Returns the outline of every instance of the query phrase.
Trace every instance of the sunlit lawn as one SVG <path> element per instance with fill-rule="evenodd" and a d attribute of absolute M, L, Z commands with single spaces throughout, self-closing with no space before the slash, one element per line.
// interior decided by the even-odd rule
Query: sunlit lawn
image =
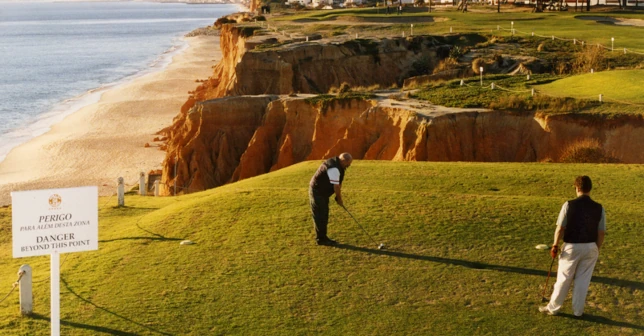
<path fill-rule="evenodd" d="M 347 207 L 365 229 L 388 249 L 381 251 L 339 207 L 331 205 L 330 236 L 342 244 L 336 248 L 315 246 L 307 200 L 307 182 L 320 162 L 305 162 L 279 171 L 197 194 L 164 198 L 126 196 L 126 208 L 115 208 L 116 199 L 100 199 L 100 250 L 62 256 L 62 335 L 131 334 L 168 334 L 215 335 L 219 334 L 304 335 L 317 333 L 339 335 L 501 334 L 506 335 L 546 334 L 607 335 L 643 333 L 644 275 L 642 245 L 644 208 L 640 180 L 644 175 L 644 165 L 576 165 L 500 163 L 453 163 L 356 161 L 348 171 L 343 189 Z M 560 204 L 574 197 L 572 181 L 577 174 L 589 174 L 595 182 L 594 198 L 606 207 L 608 223 L 607 236 L 590 288 L 585 320 L 572 319 L 568 300 L 563 316 L 551 317 L 537 312 L 550 260 L 547 252 L 535 249 L 536 244 L 550 244 Z M 4 335 L 45 335 L 49 333 L 49 260 L 47 256 L 11 259 L 10 208 L 0 210 L 0 296 L 8 293 L 20 264 L 29 263 L 34 269 L 35 317 L 20 317 L 16 292 L 0 305 L 0 329 Z M 183 239 L 191 239 L 196 245 L 179 245 Z"/>

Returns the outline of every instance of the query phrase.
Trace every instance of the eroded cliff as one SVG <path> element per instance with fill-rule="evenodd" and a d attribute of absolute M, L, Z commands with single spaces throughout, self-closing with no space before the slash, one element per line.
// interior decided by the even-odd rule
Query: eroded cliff
<path fill-rule="evenodd" d="M 634 146 L 644 140 L 644 128 L 639 120 L 618 120 L 608 123 L 593 123 L 564 116 L 543 116 L 532 113 L 519 113 L 466 109 L 442 109 L 434 107 L 418 107 L 418 102 L 400 102 L 381 97 L 376 99 L 338 99 L 322 104 L 311 99 L 271 96 L 243 97 L 217 99 L 199 103 L 189 113 L 175 122 L 168 150 L 169 154 L 163 169 L 165 194 L 173 194 L 175 182 L 175 158 L 177 158 L 176 183 L 178 192 L 201 190 L 265 173 L 306 160 L 323 159 L 346 151 L 352 153 L 356 159 L 408 161 L 438 161 L 531 162 L 560 158 L 562 149 L 582 139 L 591 138 L 598 139 L 606 150 L 625 163 L 644 163 L 644 152 L 637 150 Z"/>
<path fill-rule="evenodd" d="M 253 29 L 243 29 L 230 25 L 224 25 L 221 30 L 222 61 L 215 67 L 213 76 L 195 91 L 194 96 L 199 101 L 227 96 L 269 94 L 310 93 L 327 93 L 331 87 L 338 87 L 345 82 L 352 86 L 366 86 L 378 85 L 385 87 L 402 84 L 404 79 L 414 74 L 419 63 L 430 69 L 449 54 L 449 47 L 438 42 L 434 37 L 424 36 L 376 40 L 357 39 L 331 43 L 297 42 L 278 48 L 254 50 L 259 44 L 277 39 L 263 36 L 252 36 Z"/>
<path fill-rule="evenodd" d="M 617 160 L 626 163 L 644 163 L 644 153 L 636 147 L 644 138 L 644 122 L 640 116 L 625 115 L 608 120 L 596 115 L 568 113 L 556 115 L 438 107 L 426 102 L 404 98 L 400 94 L 382 93 L 374 98 L 344 98 L 291 93 L 327 92 L 329 88 L 345 82 L 352 86 L 361 86 L 401 84 L 415 69 L 419 62 L 430 68 L 447 54 L 443 44 L 430 37 L 419 37 L 372 41 L 354 40 L 337 43 L 293 43 L 283 48 L 251 50 L 264 41 L 251 38 L 253 30 L 243 30 L 225 24 L 222 29 L 221 43 L 224 59 L 215 67 L 213 76 L 197 88 L 170 127 L 163 131 L 168 138 L 166 159 L 163 164 L 162 194 L 195 192 L 262 174 L 306 160 L 322 159 L 347 151 L 358 159 L 412 161 L 460 161 L 513 162 L 558 161 L 566 148 L 584 139 L 595 139 L 601 148 Z"/>

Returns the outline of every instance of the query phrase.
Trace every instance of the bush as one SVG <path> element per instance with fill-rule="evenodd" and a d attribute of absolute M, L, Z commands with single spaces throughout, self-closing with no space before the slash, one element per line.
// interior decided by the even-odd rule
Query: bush
<path fill-rule="evenodd" d="M 458 68 L 459 64 L 458 63 L 455 59 L 450 57 L 440 61 L 436 68 L 434 68 L 433 73 L 434 74 L 440 73 L 445 71 L 454 69 Z"/>
<path fill-rule="evenodd" d="M 503 56 L 500 54 L 495 54 L 493 57 L 493 61 L 496 66 L 498 67 L 502 67 L 504 62 Z"/>
<path fill-rule="evenodd" d="M 239 30 L 241 37 L 245 38 L 253 36 L 255 32 L 261 30 L 261 28 L 260 27 L 246 26 L 244 27 L 240 27 Z"/>
<path fill-rule="evenodd" d="M 605 65 L 604 58 L 604 51 L 601 47 L 595 46 L 585 47 L 579 52 L 575 54 L 575 58 L 573 66 L 574 71 L 578 73 L 586 73 L 593 69 L 597 71 L 603 70 Z"/>
<path fill-rule="evenodd" d="M 340 88 L 332 87 L 329 89 L 328 93 L 331 94 L 340 94 L 347 93 L 352 91 L 351 87 L 347 82 L 343 82 L 340 86 Z"/>
<path fill-rule="evenodd" d="M 560 113 L 578 112 L 598 105 L 598 102 L 567 97 L 555 97 L 539 95 L 532 97 L 528 95 L 520 95 L 513 94 L 509 95 L 505 95 L 490 103 L 487 107 L 491 109 L 504 110 L 531 111 L 544 111 Z"/>
<path fill-rule="evenodd" d="M 431 73 L 433 69 L 432 63 L 432 59 L 426 56 L 423 56 L 418 59 L 412 64 L 411 70 L 407 75 L 407 76 L 412 77 L 417 76 L 426 75 Z"/>
<path fill-rule="evenodd" d="M 563 163 L 619 163 L 619 160 L 605 152 L 605 151 L 597 139 L 583 139 L 568 146 L 562 153 L 559 161 Z"/>
<path fill-rule="evenodd" d="M 484 72 L 487 67 L 487 65 L 483 59 L 481 58 L 476 58 L 472 63 L 472 69 L 475 74 L 478 75 L 480 74 L 480 67 L 483 67 L 484 70 Z"/>
<path fill-rule="evenodd" d="M 454 60 L 456 61 L 461 57 L 468 52 L 468 48 L 465 47 L 455 46 L 449 50 L 449 58 Z"/>
<path fill-rule="evenodd" d="M 237 21 L 229 19 L 226 17 L 222 17 L 218 19 L 215 21 L 214 26 L 219 29 L 220 28 L 221 28 L 223 24 L 234 23 Z"/>

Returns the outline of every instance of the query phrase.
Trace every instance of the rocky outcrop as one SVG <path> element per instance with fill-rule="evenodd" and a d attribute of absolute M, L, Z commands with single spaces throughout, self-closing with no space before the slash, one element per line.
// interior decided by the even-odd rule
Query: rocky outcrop
<path fill-rule="evenodd" d="M 175 156 L 177 160 L 176 180 L 179 192 L 202 190 L 269 172 L 306 160 L 324 159 L 348 150 L 356 159 L 408 161 L 471 161 L 494 162 L 530 162 L 557 159 L 563 149 L 581 139 L 594 138 L 602 144 L 605 150 L 626 163 L 644 163 L 644 153 L 633 146 L 644 141 L 644 124 L 640 117 L 623 117 L 631 120 L 614 120 L 610 122 L 593 122 L 586 118 L 572 118 L 568 116 L 544 116 L 536 114 L 464 109 L 439 110 L 417 109 L 413 103 L 400 103 L 385 99 L 339 99 L 323 104 L 307 98 L 280 98 L 273 96 L 218 98 L 198 104 L 184 117 L 176 120 L 169 146 L 169 155 L 164 166 L 165 194 L 173 194 Z"/>
<path fill-rule="evenodd" d="M 228 97 L 196 104 L 193 108 L 177 117 L 172 126 L 165 131 L 169 134 L 167 154 L 163 165 L 162 194 L 186 193 L 210 188 L 224 184 L 230 181 L 242 155 L 247 150 L 248 144 L 257 129 L 261 124 L 266 107 L 277 96 L 256 96 L 252 97 Z"/>
<path fill-rule="evenodd" d="M 222 61 L 216 66 L 212 78 L 195 91 L 196 100 L 200 101 L 227 96 L 244 95 L 304 93 L 327 93 L 331 87 L 339 87 L 344 81 L 352 86 L 366 86 L 378 85 L 385 87 L 402 84 L 404 79 L 414 74 L 421 61 L 423 69 L 431 70 L 440 60 L 448 55 L 449 48 L 437 42 L 435 38 L 428 36 L 374 40 L 357 39 L 334 43 L 293 43 L 280 48 L 254 52 L 251 48 L 270 38 L 261 36 L 251 38 L 250 28 L 241 29 L 230 25 L 223 25 L 221 34 Z"/>
<path fill-rule="evenodd" d="M 605 119 L 599 116 L 580 114 L 547 115 L 470 109 L 455 109 L 433 106 L 421 101 L 406 100 L 401 94 L 393 100 L 385 93 L 373 99 L 354 99 L 312 95 L 286 96 L 291 92 L 327 92 L 329 88 L 345 82 L 353 86 L 363 86 L 400 84 L 415 71 L 420 63 L 428 71 L 448 52 L 432 37 L 416 37 L 374 41 L 358 40 L 324 44 L 293 43 L 285 47 L 259 52 L 249 50 L 258 46 L 262 41 L 248 39 L 257 27 L 236 28 L 225 24 L 222 29 L 221 43 L 224 59 L 214 68 L 214 75 L 193 92 L 172 125 L 162 132 L 168 137 L 166 159 L 163 164 L 162 194 L 186 193 L 207 189 L 272 171 L 306 160 L 324 159 L 346 151 L 358 159 L 410 161 L 457 161 L 514 162 L 557 161 L 568 146 L 585 139 L 596 139 L 602 150 L 623 163 L 644 163 L 644 152 L 636 148 L 644 139 L 644 122 L 641 116 L 623 116 Z"/>

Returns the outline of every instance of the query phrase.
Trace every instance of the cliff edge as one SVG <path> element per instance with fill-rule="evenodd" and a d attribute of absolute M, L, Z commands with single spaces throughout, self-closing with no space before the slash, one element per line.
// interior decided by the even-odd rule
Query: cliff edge
<path fill-rule="evenodd" d="M 644 140 L 644 123 L 639 116 L 620 116 L 609 121 L 591 115 L 547 114 L 439 107 L 425 101 L 403 98 L 399 91 L 392 90 L 368 95 L 316 95 L 344 83 L 354 87 L 402 85 L 403 81 L 415 73 L 419 63 L 430 69 L 449 55 L 449 47 L 434 37 L 425 36 L 376 40 L 353 40 L 327 43 L 293 42 L 286 46 L 273 48 L 272 44 L 279 43 L 270 35 L 253 36 L 255 30 L 224 25 L 222 29 L 221 47 L 225 58 L 215 67 L 213 76 L 195 90 L 171 126 L 164 131 L 168 138 L 166 159 L 163 164 L 162 194 L 178 194 L 203 190 L 275 170 L 306 160 L 323 159 L 347 151 L 358 159 L 412 161 L 457 161 L 516 162 L 557 161 L 565 149 L 584 139 L 596 139 L 602 148 L 620 163 L 644 163 L 644 153 L 634 145 Z"/>

